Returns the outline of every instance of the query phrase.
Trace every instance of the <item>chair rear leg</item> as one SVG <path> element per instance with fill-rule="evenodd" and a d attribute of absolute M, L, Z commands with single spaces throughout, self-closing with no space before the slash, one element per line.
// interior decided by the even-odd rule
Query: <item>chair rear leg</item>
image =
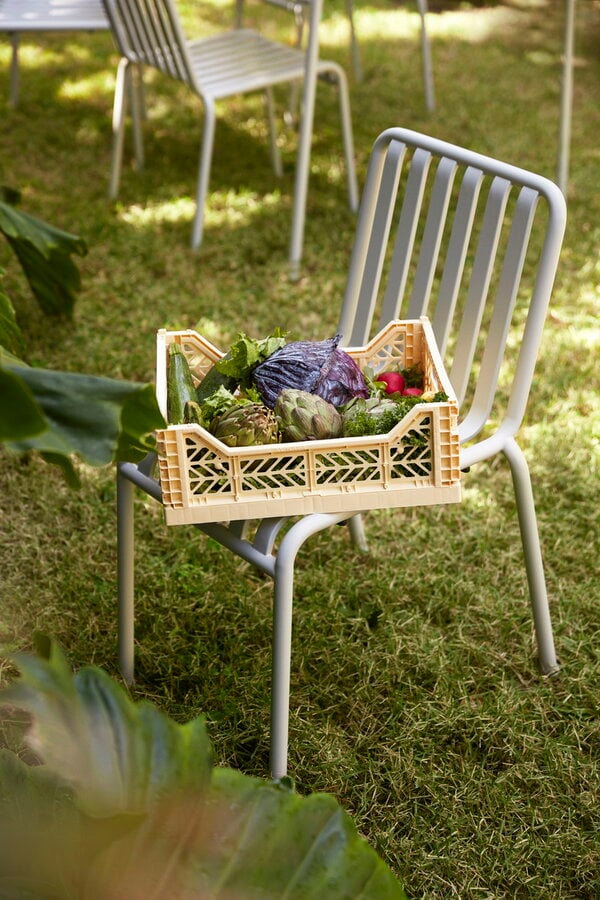
<path fill-rule="evenodd" d="M 127 58 L 122 58 L 118 65 L 115 89 L 112 124 L 113 140 L 111 170 L 109 189 L 109 199 L 114 200 L 118 195 L 122 164 L 125 122 L 127 111 L 128 94 L 130 78 L 130 67 Z"/>
<path fill-rule="evenodd" d="M 9 98 L 9 106 L 16 107 L 18 103 L 19 93 L 19 59 L 18 55 L 19 49 L 19 36 L 18 32 L 11 32 L 10 37 L 12 50 L 11 54 L 10 73 Z"/>
<path fill-rule="evenodd" d="M 356 514 L 350 518 L 348 525 L 353 546 L 362 553 L 369 553 L 369 547 L 364 528 L 364 523 L 361 514 Z"/>
<path fill-rule="evenodd" d="M 508 440 L 503 450 L 509 462 L 514 486 L 533 616 L 537 642 L 540 668 L 544 674 L 552 674 L 557 672 L 559 667 L 555 652 L 554 641 L 538 529 L 534 501 L 528 464 L 521 449 L 513 439 Z"/>
<path fill-rule="evenodd" d="M 119 464 L 117 470 L 117 567 L 118 589 L 118 654 L 120 670 L 126 683 L 131 685 L 134 680 L 134 533 L 133 484 L 123 476 Z"/>
<path fill-rule="evenodd" d="M 129 80 L 130 84 L 130 96 L 132 125 L 134 149 L 135 158 L 138 169 L 143 169 L 145 162 L 142 127 L 142 122 L 146 117 L 143 77 L 143 66 L 139 65 L 132 68 L 131 76 Z"/>
<path fill-rule="evenodd" d="M 204 129 L 202 139 L 196 193 L 196 209 L 193 223 L 191 245 L 192 249 L 199 249 L 203 236 L 204 212 L 208 190 L 213 151 L 216 119 L 214 105 L 212 101 L 203 98 L 204 108 Z"/>
<path fill-rule="evenodd" d="M 267 114 L 270 140 L 270 151 L 273 168 L 276 176 L 281 179 L 283 173 L 281 156 L 277 142 L 277 133 L 274 109 L 273 90 L 270 86 L 265 89 L 265 102 Z"/>
<path fill-rule="evenodd" d="M 346 167 L 349 202 L 350 209 L 356 213 L 359 205 L 359 197 L 355 165 L 353 135 L 349 94 L 347 79 L 343 69 L 336 67 L 335 72 L 338 84 L 341 123 Z"/>

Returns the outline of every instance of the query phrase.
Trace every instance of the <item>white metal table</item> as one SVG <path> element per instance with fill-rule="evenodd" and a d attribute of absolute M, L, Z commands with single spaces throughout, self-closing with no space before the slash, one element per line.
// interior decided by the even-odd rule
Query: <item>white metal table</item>
<path fill-rule="evenodd" d="M 22 32 L 71 31 L 90 31 L 109 30 L 110 26 L 104 11 L 102 0 L 0 0 L 0 32 L 9 33 L 12 47 L 10 74 L 9 103 L 14 106 L 18 103 L 19 87 L 19 63 L 18 59 L 19 37 Z"/>

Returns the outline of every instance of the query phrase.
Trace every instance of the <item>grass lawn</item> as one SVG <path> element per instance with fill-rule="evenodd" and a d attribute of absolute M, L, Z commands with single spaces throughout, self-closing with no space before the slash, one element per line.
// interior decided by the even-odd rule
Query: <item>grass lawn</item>
<path fill-rule="evenodd" d="M 299 790 L 332 792 L 415 898 L 590 900 L 600 897 L 600 798 L 598 490 L 598 309 L 600 274 L 600 2 L 579 0 L 568 226 L 558 278 L 521 442 L 531 466 L 561 671 L 553 679 L 539 676 L 509 470 L 501 460 L 466 475 L 463 503 L 447 508 L 371 513 L 365 520 L 371 555 L 358 555 L 341 527 L 312 539 L 297 562 L 289 765 Z M 197 255 L 188 250 L 201 109 L 180 86 L 149 76 L 145 171 L 125 166 L 119 203 L 106 201 L 110 151 L 110 115 L 117 57 L 107 34 L 23 36 L 21 104 L 7 107 L 9 42 L 0 43 L 0 182 L 21 190 L 23 209 L 86 239 L 91 250 L 80 265 L 84 285 L 72 323 L 42 318 L 6 245 L 0 244 L 0 263 L 35 365 L 152 382 L 156 329 L 193 327 L 224 348 L 242 331 L 261 338 L 279 324 L 297 338 L 320 339 L 334 334 L 354 231 L 354 218 L 347 208 L 335 95 L 325 84 L 318 93 L 302 279 L 291 285 L 286 273 L 296 133 L 281 127 L 285 177 L 277 183 L 270 168 L 261 98 L 226 104 L 219 122 L 204 245 Z M 556 177 L 564 3 L 553 0 L 432 4 L 429 22 L 438 107 L 425 111 L 415 4 L 377 0 L 356 7 L 365 79 L 351 87 L 359 184 L 363 183 L 372 142 L 384 128 L 401 124 Z M 271 582 L 192 529 L 167 528 L 155 503 L 137 497 L 137 680 L 133 696 L 150 699 L 180 722 L 205 712 L 219 762 L 259 776 L 268 773 Z M 6 652 L 30 648 L 36 627 L 57 638 L 75 667 L 94 662 L 116 677 L 115 471 L 81 467 L 82 489 L 70 491 L 57 471 L 36 459 L 16 459 L 3 452 L 0 473 L 0 640 Z M 323 54 L 350 65 L 342 0 L 328 0 L 322 35 Z M 217 0 L 181 0 L 189 34 L 226 23 L 232 12 Z M 12 677 L 11 665 L 0 661 L 0 679 Z"/>

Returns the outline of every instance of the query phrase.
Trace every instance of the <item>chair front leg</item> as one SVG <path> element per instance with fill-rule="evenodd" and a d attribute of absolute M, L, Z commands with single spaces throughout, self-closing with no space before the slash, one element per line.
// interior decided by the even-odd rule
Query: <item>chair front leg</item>
<path fill-rule="evenodd" d="M 121 58 L 117 71 L 114 99 L 112 123 L 113 138 L 111 170 L 109 189 L 109 199 L 114 200 L 118 195 L 122 164 L 125 122 L 127 112 L 128 94 L 130 87 L 131 74 L 129 61 L 125 58 Z"/>
<path fill-rule="evenodd" d="M 196 195 L 196 207 L 193 225 L 191 244 L 192 249 L 199 249 L 203 236 L 204 213 L 207 197 L 214 142 L 216 119 L 215 110 L 213 101 L 206 98 L 202 98 L 204 106 L 204 127 L 201 145 Z"/>
<path fill-rule="evenodd" d="M 133 484 L 122 474 L 121 466 L 117 464 L 117 569 L 118 591 L 118 654 L 120 670 L 126 683 L 131 685 L 134 680 L 134 527 Z"/>
<path fill-rule="evenodd" d="M 348 83 L 345 73 L 342 68 L 336 66 L 335 73 L 337 78 L 339 94 L 340 114 L 347 178 L 349 205 L 352 212 L 357 213 L 359 204 L 359 197 L 355 165 L 352 125 Z"/>
<path fill-rule="evenodd" d="M 294 569 L 297 553 L 308 538 L 329 527 L 342 522 L 348 515 L 344 513 L 330 514 L 312 514 L 297 521 L 284 536 L 276 553 L 273 578 L 274 584 L 271 719 L 271 745 L 270 764 L 272 777 L 277 780 L 287 774 L 292 632 Z"/>

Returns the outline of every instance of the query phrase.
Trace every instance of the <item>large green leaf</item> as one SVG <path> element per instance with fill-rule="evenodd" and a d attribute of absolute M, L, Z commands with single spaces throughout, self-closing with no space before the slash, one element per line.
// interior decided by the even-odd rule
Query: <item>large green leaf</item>
<path fill-rule="evenodd" d="M 28 439 L 43 432 L 47 426 L 47 421 L 33 395 L 30 389 L 20 376 L 11 371 L 0 367 L 0 393 L 2 400 L 0 407 L 0 442 Z"/>
<path fill-rule="evenodd" d="M 177 724 L 146 702 L 134 704 L 123 689 L 97 667 L 84 667 L 74 677 L 61 651 L 53 643 L 47 659 L 20 653 L 14 659 L 22 674 L 20 680 L 4 692 L 4 700 L 30 713 L 33 718 L 28 740 L 30 746 L 50 769 L 76 790 L 80 807 L 91 815 L 102 816 L 147 812 L 160 797 L 184 789 L 203 789 L 210 777 L 212 753 L 203 718 L 197 718 L 184 725 Z"/>
<path fill-rule="evenodd" d="M 5 371 L 22 382 L 41 410 L 46 420 L 46 428 L 41 433 L 11 434 L 10 429 L 18 409 L 15 405 L 18 401 L 16 390 L 8 405 L 0 407 L 0 430 L 11 449 L 20 452 L 36 450 L 57 460 L 75 453 L 90 465 L 101 466 L 114 460 L 139 462 L 154 446 L 153 430 L 164 425 L 152 385 L 121 381 L 88 375 L 21 366 L 5 365 Z"/>
<path fill-rule="evenodd" d="M 74 254 L 84 256 L 88 249 L 85 241 L 81 238 L 56 228 L 0 200 L 0 231 L 4 234 L 18 259 L 31 288 L 43 311 L 52 315 L 62 314 L 71 316 L 76 296 L 81 284 L 79 271 L 70 257 Z"/>
<path fill-rule="evenodd" d="M 11 301 L 4 291 L 0 288 L 0 345 L 13 352 L 17 353 L 22 351 L 23 343 L 22 335 L 17 323 L 14 308 Z M 4 272 L 0 267 L 0 280 L 2 279 Z"/>
<path fill-rule="evenodd" d="M 18 681 L 0 695 L 0 700 L 24 709 L 33 717 L 28 742 L 46 765 L 32 769 L 28 778 L 6 778 L 11 765 L 0 765 L 0 783 L 4 774 L 4 811 L 13 809 L 11 835 L 22 838 L 21 868 L 11 867 L 8 888 L 30 890 L 22 896 L 103 900 L 108 897 L 142 897 L 146 900 L 260 900 L 301 900 L 406 899 L 400 884 L 378 856 L 358 834 L 352 820 L 329 794 L 297 795 L 291 786 L 250 777 L 226 768 L 211 769 L 211 749 L 201 718 L 178 726 L 147 703 L 135 703 L 97 667 L 86 667 L 73 677 L 62 654 L 52 642 L 41 645 L 42 657 L 19 654 L 14 659 L 22 674 Z M 11 790 L 31 796 L 31 780 L 50 777 L 55 777 L 54 790 L 63 786 L 59 816 L 45 812 L 44 822 L 53 822 L 45 845 L 28 841 L 27 818 L 13 812 L 24 806 L 11 801 Z"/>

